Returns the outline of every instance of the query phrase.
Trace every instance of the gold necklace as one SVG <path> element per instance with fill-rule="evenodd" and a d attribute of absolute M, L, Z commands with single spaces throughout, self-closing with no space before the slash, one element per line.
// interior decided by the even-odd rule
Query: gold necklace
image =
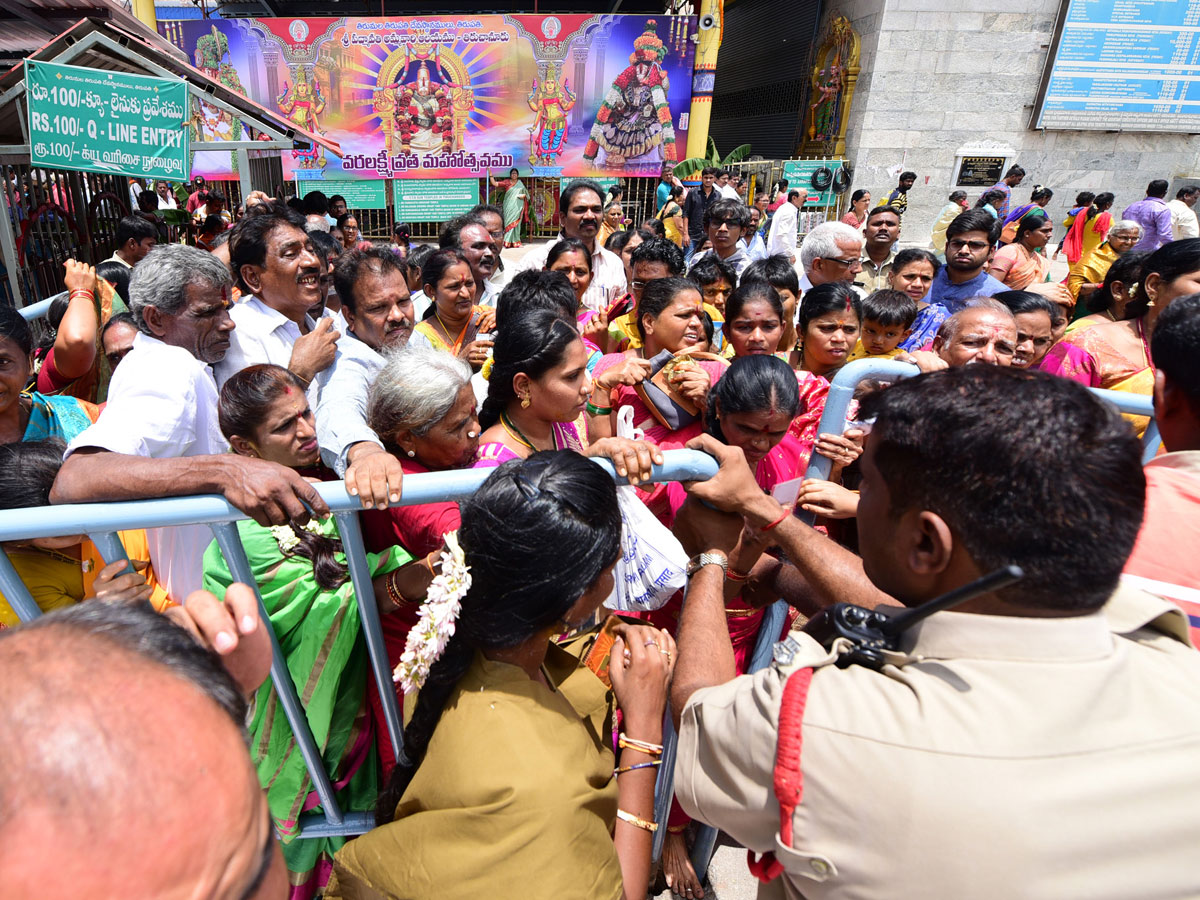
<path fill-rule="evenodd" d="M 527 447 L 534 452 L 538 452 L 538 450 L 509 417 L 506 412 L 502 412 L 500 416 L 500 420 L 502 427 L 513 439 Z M 557 442 L 552 428 L 551 432 L 552 436 L 552 450 L 558 450 Z"/>

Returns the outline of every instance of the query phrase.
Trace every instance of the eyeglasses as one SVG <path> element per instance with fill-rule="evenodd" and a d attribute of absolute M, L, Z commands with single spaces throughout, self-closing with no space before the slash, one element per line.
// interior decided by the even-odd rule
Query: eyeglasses
<path fill-rule="evenodd" d="M 952 250 L 960 250 L 964 248 L 968 248 L 974 252 L 978 252 L 986 249 L 990 246 L 987 242 L 977 241 L 972 241 L 968 242 L 959 240 L 951 240 L 947 242 L 947 247 Z"/>
<path fill-rule="evenodd" d="M 833 262 L 845 267 L 850 268 L 857 267 L 861 268 L 861 258 L 844 259 L 835 257 L 820 257 L 822 259 Z"/>

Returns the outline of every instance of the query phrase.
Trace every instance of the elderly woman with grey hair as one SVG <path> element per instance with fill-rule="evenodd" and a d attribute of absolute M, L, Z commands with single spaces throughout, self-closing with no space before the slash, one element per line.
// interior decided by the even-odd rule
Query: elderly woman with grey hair
<path fill-rule="evenodd" d="M 400 460 L 405 475 L 470 467 L 476 452 L 480 431 L 469 365 L 456 357 L 428 348 L 410 346 L 391 355 L 370 389 L 366 419 L 388 451 Z M 457 503 L 441 502 L 364 512 L 363 519 L 365 539 L 369 550 L 378 550 L 399 543 L 418 557 L 441 549 L 445 532 L 458 528 L 459 518 Z"/>
<path fill-rule="evenodd" d="M 366 419 L 387 450 L 400 460 L 405 478 L 412 474 L 472 467 L 480 432 L 469 364 L 455 356 L 429 348 L 410 345 L 391 354 L 370 389 Z M 432 564 L 443 546 L 445 533 L 459 529 L 460 519 L 458 503 L 446 501 L 365 511 L 361 514 L 366 548 L 375 553 L 400 544 L 416 558 L 424 557 Z M 417 621 L 418 604 L 413 603 L 381 617 L 382 630 L 392 666 L 399 662 L 409 630 Z M 379 697 L 372 683 L 368 695 L 380 734 L 386 734 Z M 378 748 L 386 777 L 394 764 L 390 741 L 379 740 Z"/>
<path fill-rule="evenodd" d="M 1075 319 L 1087 313 L 1086 298 L 1102 287 L 1108 270 L 1116 259 L 1131 249 L 1141 237 L 1142 227 L 1138 222 L 1131 220 L 1120 220 L 1111 226 L 1103 242 L 1071 266 L 1067 281 L 1068 290 L 1079 303 L 1076 309 Z"/>

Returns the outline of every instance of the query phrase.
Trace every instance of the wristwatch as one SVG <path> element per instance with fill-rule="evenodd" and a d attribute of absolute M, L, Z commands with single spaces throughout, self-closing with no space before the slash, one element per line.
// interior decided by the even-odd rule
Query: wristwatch
<path fill-rule="evenodd" d="M 715 552 L 705 552 L 698 555 L 689 560 L 686 567 L 686 575 L 690 577 L 697 573 L 702 567 L 709 565 L 717 565 L 721 567 L 723 577 L 728 572 L 728 560 L 726 554 L 717 551 Z"/>

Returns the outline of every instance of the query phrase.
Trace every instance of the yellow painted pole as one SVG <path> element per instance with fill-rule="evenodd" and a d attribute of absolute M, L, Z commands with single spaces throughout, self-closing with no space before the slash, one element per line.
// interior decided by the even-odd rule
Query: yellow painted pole
<path fill-rule="evenodd" d="M 153 31 L 157 32 L 157 28 L 156 13 L 154 4 L 154 0 L 132 0 L 132 12 L 146 27 Z"/>
<path fill-rule="evenodd" d="M 687 158 L 707 156 L 707 149 L 717 60 L 723 29 L 723 0 L 699 0 L 699 38 L 695 56 L 691 103 L 686 154 Z"/>

